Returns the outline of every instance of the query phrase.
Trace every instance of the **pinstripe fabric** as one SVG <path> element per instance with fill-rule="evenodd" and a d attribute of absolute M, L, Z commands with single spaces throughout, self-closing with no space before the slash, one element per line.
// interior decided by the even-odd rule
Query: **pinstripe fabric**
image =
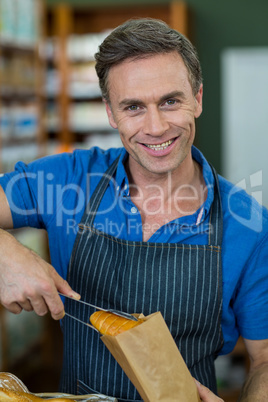
<path fill-rule="evenodd" d="M 190 371 L 198 380 L 216 393 L 216 383 L 214 365 L 214 359 L 221 348 L 223 343 L 220 324 L 222 299 L 221 247 L 222 233 L 222 215 L 217 176 L 214 172 L 216 182 L 214 199 L 211 211 L 211 227 L 208 246 L 166 243 L 135 242 L 122 240 L 96 230 L 93 226 L 94 217 L 104 193 L 117 165 L 116 160 L 101 180 L 90 201 L 90 210 L 86 211 L 79 226 L 80 230 L 75 243 L 70 263 L 68 280 L 73 289 L 79 292 L 84 300 L 105 308 L 114 308 L 131 313 L 142 312 L 147 315 L 157 311 L 161 312 Z M 122 400 L 133 401 L 140 400 L 140 396 L 104 345 L 95 331 L 65 316 L 63 323 L 64 335 L 64 357 L 61 390 L 70 393 L 100 392 Z M 88 321 L 93 309 L 67 299 L 65 305 L 66 311 L 84 321 Z"/>

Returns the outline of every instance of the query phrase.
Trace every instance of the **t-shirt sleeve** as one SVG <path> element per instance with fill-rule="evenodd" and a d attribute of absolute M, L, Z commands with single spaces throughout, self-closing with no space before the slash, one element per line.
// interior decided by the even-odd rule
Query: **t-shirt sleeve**
<path fill-rule="evenodd" d="M 57 211 L 59 203 L 64 201 L 62 199 L 65 194 L 64 190 L 68 184 L 72 182 L 72 178 L 76 167 L 75 159 L 72 154 L 62 154 L 39 159 L 29 164 L 21 162 L 17 163 L 13 172 L 5 174 L 0 177 L 0 184 L 4 190 L 11 210 L 14 228 L 28 226 L 38 228 L 46 228 L 49 222 Z"/>
<path fill-rule="evenodd" d="M 243 273 L 241 277 L 233 307 L 237 319 L 237 323 L 242 337 L 252 340 L 268 339 L 268 235 L 266 229 L 266 234 L 257 244 L 255 250 L 244 269 Z"/>

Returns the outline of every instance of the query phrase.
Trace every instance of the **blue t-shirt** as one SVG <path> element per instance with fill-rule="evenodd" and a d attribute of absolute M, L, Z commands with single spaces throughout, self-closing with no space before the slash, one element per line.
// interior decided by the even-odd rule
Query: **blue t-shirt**
<path fill-rule="evenodd" d="M 80 222 L 87 203 L 102 175 L 116 158 L 120 156 L 118 168 L 102 200 L 94 222 L 96 228 L 119 238 L 134 241 L 142 241 L 142 223 L 140 214 L 129 196 L 129 182 L 124 166 L 127 154 L 123 148 L 104 151 L 96 147 L 89 150 L 77 150 L 73 152 L 42 158 L 27 165 L 21 162 L 17 163 L 14 172 L 6 174 L 0 178 L 0 184 L 6 193 L 12 213 L 14 228 L 28 226 L 46 229 L 48 233 L 51 263 L 62 277 L 66 279 L 69 261 L 77 232 L 77 226 Z M 251 340 L 268 339 L 268 212 L 243 190 L 233 185 L 220 176 L 219 180 L 223 212 L 223 231 L 222 254 L 223 278 L 223 301 L 222 324 L 224 344 L 221 354 L 229 353 L 233 348 L 239 335 Z M 214 179 L 210 166 L 200 151 L 192 147 L 193 158 L 202 166 L 203 174 L 208 190 L 207 198 L 202 206 L 193 214 L 176 219 L 157 229 L 148 241 L 195 244 L 208 244 L 209 214 L 214 195 Z"/>

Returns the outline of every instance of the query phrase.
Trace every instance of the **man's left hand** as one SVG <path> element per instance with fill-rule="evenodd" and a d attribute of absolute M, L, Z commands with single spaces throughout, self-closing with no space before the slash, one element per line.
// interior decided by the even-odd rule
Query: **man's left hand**
<path fill-rule="evenodd" d="M 196 380 L 195 380 L 200 398 L 201 398 L 201 401 L 206 402 L 224 402 L 223 399 L 220 398 L 213 393 L 206 387 L 201 384 Z"/>

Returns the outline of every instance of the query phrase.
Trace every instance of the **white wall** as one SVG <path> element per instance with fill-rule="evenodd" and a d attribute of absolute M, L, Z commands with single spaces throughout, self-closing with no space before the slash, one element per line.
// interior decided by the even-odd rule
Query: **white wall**
<path fill-rule="evenodd" d="M 222 147 L 223 175 L 232 182 L 239 185 L 244 188 L 264 205 L 268 206 L 268 47 L 260 48 L 231 48 L 227 49 L 223 52 L 221 61 L 222 73 Z"/>

